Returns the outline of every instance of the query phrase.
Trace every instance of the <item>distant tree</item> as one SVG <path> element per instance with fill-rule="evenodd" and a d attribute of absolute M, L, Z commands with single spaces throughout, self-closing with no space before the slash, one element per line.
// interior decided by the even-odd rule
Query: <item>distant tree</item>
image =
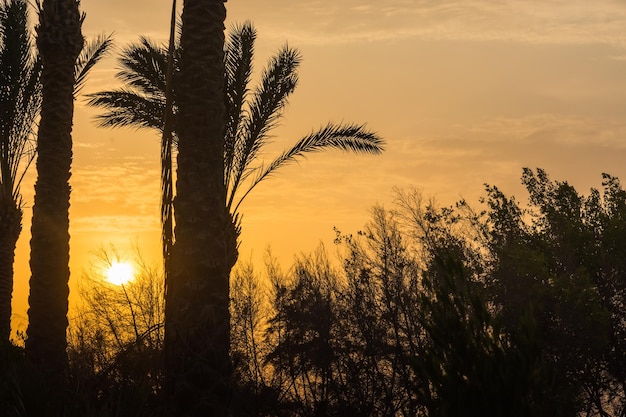
<path fill-rule="evenodd" d="M 477 235 L 466 220 L 464 208 L 439 208 L 432 202 L 425 202 L 419 193 L 414 191 L 397 193 L 395 210 L 374 209 L 372 222 L 356 237 L 343 237 L 349 249 L 344 266 L 349 286 L 343 297 L 351 303 L 339 315 L 346 323 L 345 342 L 347 346 L 358 347 L 356 358 L 367 366 L 352 365 L 342 379 L 359 381 L 354 386 L 346 386 L 357 397 L 375 389 L 373 399 L 361 398 L 360 403 L 368 403 L 374 415 L 395 415 L 399 412 L 428 416 L 515 415 L 559 415 L 562 404 L 553 404 L 555 386 L 538 344 L 532 315 L 525 315 L 514 330 L 504 329 L 490 305 L 484 289 L 485 265 L 481 255 L 485 250 L 476 241 Z M 358 390 L 363 381 L 372 381 Z M 347 363 L 356 361 L 348 356 Z"/>
<path fill-rule="evenodd" d="M 499 308 L 504 325 L 512 329 L 521 312 L 531 307 L 537 326 L 538 342 L 555 375 L 562 392 L 570 391 L 576 395 L 580 408 L 604 415 L 626 409 L 624 340 L 626 317 L 626 270 L 624 244 L 626 240 L 626 195 L 617 178 L 603 174 L 604 193 L 593 188 L 588 196 L 582 196 L 567 182 L 551 181 L 544 170 L 524 169 L 522 180 L 529 194 L 528 209 L 522 209 L 514 198 L 506 197 L 497 187 L 487 186 L 489 208 L 486 223 L 492 261 L 489 288 L 493 300 Z"/>
<path fill-rule="evenodd" d="M 533 318 L 529 313 L 519 317 L 517 328 L 509 332 L 504 330 L 488 309 L 487 304 L 465 274 L 462 267 L 453 257 L 442 258 L 436 257 L 425 276 L 421 301 L 421 322 L 424 327 L 426 341 L 420 353 L 414 360 L 415 370 L 426 383 L 418 387 L 418 402 L 424 404 L 429 416 L 473 416 L 478 415 L 501 416 L 575 416 L 573 403 L 560 394 L 563 387 L 554 384 L 550 368 L 543 359 L 538 343 Z"/>
<path fill-rule="evenodd" d="M 122 257 L 114 247 L 98 250 L 90 268 L 82 274 L 79 286 L 80 301 L 71 318 L 68 334 L 68 352 L 72 385 L 83 387 L 80 404 L 76 404 L 77 410 L 89 406 L 95 409 L 110 406 L 123 406 L 120 402 L 126 390 L 142 394 L 144 408 L 154 404 L 155 394 L 162 385 L 162 355 L 164 323 L 164 296 L 163 277 L 160 269 L 147 264 L 138 250 L 132 257 Z M 106 281 L 106 272 L 109 267 L 120 260 L 133 263 L 135 271 L 133 279 L 126 284 L 116 285 Z"/>
<path fill-rule="evenodd" d="M 346 394 L 344 400 L 346 408 L 356 415 L 389 416 L 420 413 L 424 405 L 418 404 L 414 386 L 421 384 L 412 368 L 412 358 L 418 355 L 423 344 L 423 329 L 418 319 L 421 313 L 419 302 L 421 260 L 423 256 L 411 247 L 411 238 L 400 223 L 397 214 L 378 206 L 371 209 L 371 219 L 357 236 L 338 236 L 337 243 L 341 242 L 345 249 L 343 265 L 347 284 L 341 292 L 340 301 L 342 319 L 339 324 L 343 354 L 339 362 L 346 382 L 342 389 Z"/>
<path fill-rule="evenodd" d="M 332 268 L 323 251 L 311 256 L 301 256 L 286 275 L 270 273 L 272 285 L 269 311 L 260 306 L 258 285 L 251 278 L 252 270 L 235 273 L 233 288 L 233 332 L 235 364 L 244 384 L 244 397 L 256 406 L 247 408 L 249 415 L 277 415 L 314 416 L 319 415 L 394 416 L 400 414 L 430 416 L 461 415 L 574 415 L 574 402 L 555 381 L 539 341 L 532 310 L 523 314 L 514 329 L 503 326 L 487 295 L 483 281 L 488 265 L 482 263 L 474 233 L 459 211 L 423 202 L 418 193 L 398 193 L 397 209 L 392 211 L 377 207 L 372 210 L 372 219 L 357 236 L 337 235 L 342 247 L 343 272 Z M 266 338 L 257 336 L 265 329 Z"/>
<path fill-rule="evenodd" d="M 338 310 L 336 304 L 337 274 L 330 266 L 323 250 L 315 255 L 298 259 L 293 267 L 289 283 L 273 281 L 273 299 L 274 313 L 269 320 L 268 332 L 275 345 L 265 358 L 272 364 L 277 379 L 291 389 L 285 389 L 283 403 L 288 408 L 292 408 L 296 415 L 333 415 L 337 408 L 336 371 L 338 333 Z"/>
<path fill-rule="evenodd" d="M 266 276 L 260 275 L 250 262 L 239 262 L 231 272 L 231 356 L 233 361 L 235 389 L 234 415 L 250 416 L 263 416 L 280 409 L 286 392 L 280 373 L 275 371 L 267 358 L 277 342 L 270 337 L 267 332 L 272 313 L 269 297 L 271 287 L 284 280 L 284 275 L 269 252 L 266 258 Z"/>

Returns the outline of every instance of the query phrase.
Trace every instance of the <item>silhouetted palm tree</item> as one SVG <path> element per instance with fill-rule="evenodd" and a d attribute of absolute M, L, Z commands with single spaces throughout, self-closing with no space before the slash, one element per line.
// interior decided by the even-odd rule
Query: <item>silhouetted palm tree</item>
<path fill-rule="evenodd" d="M 108 110 L 98 118 L 101 126 L 154 128 L 163 132 L 164 114 L 172 115 L 174 131 L 178 146 L 177 196 L 175 202 L 176 236 L 170 270 L 167 274 L 165 357 L 169 392 L 176 406 L 185 410 L 186 415 L 225 415 L 228 407 L 231 374 L 229 356 L 229 273 L 237 258 L 237 242 L 239 234 L 239 208 L 242 201 L 257 184 L 283 166 L 308 153 L 334 148 L 363 153 L 381 153 L 383 142 L 381 138 L 360 125 L 328 125 L 307 135 L 268 164 L 260 162 L 261 152 L 270 140 L 269 133 L 277 124 L 298 81 L 299 51 L 285 46 L 273 57 L 262 74 L 259 86 L 250 92 L 250 81 L 256 33 L 250 22 L 235 28 L 224 46 L 223 23 L 223 5 L 221 0 L 199 7 L 197 2 L 186 0 L 180 46 L 174 55 L 173 95 L 174 105 L 171 114 L 166 111 L 166 84 L 167 50 L 144 38 L 124 51 L 120 60 L 121 70 L 116 76 L 127 85 L 117 90 L 102 92 L 90 95 L 89 104 Z M 162 185 L 171 177 L 171 164 L 164 159 Z"/>
<path fill-rule="evenodd" d="M 41 116 L 37 142 L 37 171 L 31 233 L 31 272 L 26 350 L 28 356 L 46 376 L 52 390 L 64 385 L 64 375 L 67 368 L 66 341 L 69 269 L 69 209 L 70 189 L 69 182 L 72 157 L 72 128 L 76 80 L 75 65 L 83 48 L 83 39 L 81 27 L 84 16 L 79 13 L 79 0 L 45 0 L 42 4 L 38 2 L 39 18 L 36 41 L 43 65 L 41 78 L 42 86 Z M 48 399 L 58 407 L 58 401 L 53 393 Z"/>
<path fill-rule="evenodd" d="M 3 0 L 0 4 L 0 248 L 0 343 L 8 342 L 10 332 L 11 304 L 13 277 L 13 265 L 16 242 L 21 232 L 21 223 L 23 211 L 23 202 L 20 190 L 21 182 L 35 155 L 34 127 L 41 107 L 41 60 L 33 49 L 28 26 L 28 9 L 26 0 Z M 101 36 L 88 44 L 75 64 L 75 93 L 83 85 L 87 73 L 105 53 L 112 43 L 110 37 Z"/>
<path fill-rule="evenodd" d="M 4 0 L 0 5 L 0 167 L 0 344 L 8 342 L 10 333 L 11 305 L 13 278 L 13 263 L 16 244 L 22 228 L 23 203 L 20 191 L 20 185 L 24 175 L 34 156 L 34 144 L 32 140 L 32 129 L 39 112 L 41 99 L 39 79 L 42 67 L 33 53 L 30 35 L 28 29 L 28 14 L 26 2 L 21 0 Z"/>
<path fill-rule="evenodd" d="M 296 88 L 298 80 L 297 72 L 301 59 L 298 50 L 286 46 L 282 47 L 262 72 L 260 84 L 254 89 L 250 88 L 256 31 L 250 22 L 233 28 L 225 45 L 226 118 L 224 160 L 226 192 L 226 204 L 233 217 L 239 219 L 238 210 L 243 200 L 256 185 L 282 167 L 309 153 L 335 148 L 358 153 L 380 153 L 383 149 L 383 140 L 362 125 L 328 123 L 325 127 L 306 135 L 268 164 L 263 164 L 260 155 L 271 139 L 270 132 L 279 122 L 289 98 Z M 97 117 L 100 126 L 151 128 L 162 131 L 165 108 L 167 49 L 142 36 L 139 43 L 131 45 L 123 51 L 119 61 L 121 69 L 115 76 L 126 84 L 123 88 L 91 94 L 88 104 L 105 109 L 104 113 Z M 173 129 L 176 136 L 180 125 L 177 112 L 177 99 L 178 71 L 174 71 L 174 84 Z M 178 68 L 180 56 L 180 46 L 174 56 L 174 67 Z"/>
<path fill-rule="evenodd" d="M 231 397 L 231 375 L 229 353 L 229 273 L 236 257 L 236 233 L 225 204 L 226 194 L 224 183 L 224 138 L 225 118 L 224 87 L 224 63 L 223 56 L 225 7 L 222 0 L 185 0 L 182 21 L 180 74 L 177 93 L 179 114 L 176 196 L 174 204 L 176 242 L 173 247 L 170 271 L 166 283 L 165 366 L 167 386 L 175 416 L 227 416 Z"/>

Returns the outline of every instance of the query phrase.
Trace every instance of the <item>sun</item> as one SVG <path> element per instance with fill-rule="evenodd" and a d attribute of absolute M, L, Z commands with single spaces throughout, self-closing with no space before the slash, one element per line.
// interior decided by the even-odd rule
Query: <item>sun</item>
<path fill-rule="evenodd" d="M 123 285 L 134 279 L 134 269 L 131 263 L 125 262 L 113 262 L 106 272 L 107 280 L 111 283 L 117 285 Z"/>

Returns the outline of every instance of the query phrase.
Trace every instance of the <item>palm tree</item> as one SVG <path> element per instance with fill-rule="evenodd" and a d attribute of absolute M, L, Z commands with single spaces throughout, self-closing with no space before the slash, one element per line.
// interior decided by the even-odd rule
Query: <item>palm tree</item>
<path fill-rule="evenodd" d="M 66 343 L 67 315 L 69 288 L 69 210 L 70 188 L 69 183 L 72 155 L 72 131 L 75 86 L 75 64 L 83 47 L 81 28 L 83 17 L 79 11 L 79 0 L 45 0 L 43 4 L 36 2 L 39 9 L 39 23 L 36 28 L 38 49 L 43 63 L 41 116 L 37 142 L 37 172 L 31 232 L 31 271 L 26 352 L 30 359 L 43 373 L 53 391 L 64 387 L 64 377 L 67 367 Z M 58 396 L 51 394 L 46 400 L 55 402 L 51 407 L 59 409 Z"/>
<path fill-rule="evenodd" d="M 223 58 L 225 7 L 222 0 L 185 0 L 182 17 L 180 76 L 178 86 L 179 123 L 178 134 L 178 163 L 176 184 L 177 194 L 174 204 L 176 242 L 173 247 L 171 267 L 166 285 L 165 366 L 167 387 L 174 413 L 186 416 L 227 416 L 231 395 L 229 347 L 229 275 L 236 249 L 236 236 L 231 219 L 224 203 L 226 196 L 224 181 L 224 133 L 225 123 L 224 82 L 224 62 Z"/>
<path fill-rule="evenodd" d="M 27 5 L 24 0 L 4 0 L 0 5 L 0 171 L 0 344 L 8 343 L 10 334 L 11 306 L 13 279 L 13 264 L 16 244 L 22 228 L 23 201 L 20 192 L 20 185 L 24 175 L 35 154 L 32 138 L 32 128 L 39 113 L 41 99 L 39 79 L 42 65 L 32 52 L 32 47 L 28 29 L 28 14 Z"/>
<path fill-rule="evenodd" d="M 250 22 L 233 28 L 226 42 L 224 55 L 226 87 L 226 116 L 224 162 L 227 207 L 239 227 L 240 216 L 238 210 L 245 197 L 262 181 L 284 166 L 308 154 L 333 148 L 358 153 L 380 153 L 383 149 L 383 141 L 375 134 L 370 132 L 362 125 L 329 123 L 324 127 L 303 137 L 268 164 L 262 164 L 260 156 L 271 139 L 271 131 L 279 122 L 290 97 L 297 85 L 298 79 L 297 71 L 301 60 L 300 52 L 284 45 L 262 71 L 260 84 L 252 90 L 250 83 L 253 66 L 256 31 Z M 165 103 L 166 74 L 168 49 L 142 36 L 139 42 L 126 48 L 119 59 L 120 71 L 115 76 L 127 85 L 118 89 L 90 94 L 88 104 L 106 110 L 96 118 L 101 127 L 121 127 L 150 128 L 163 132 L 163 115 L 167 114 Z M 173 80 L 174 87 L 173 128 L 175 145 L 179 126 L 176 94 L 179 76 L 179 72 L 175 70 Z M 174 53 L 174 65 L 177 69 L 180 64 L 180 45 Z M 171 167 L 166 163 L 163 170 L 163 174 L 171 175 Z"/>
<path fill-rule="evenodd" d="M 301 59 L 298 51 L 285 45 L 262 72 L 260 85 L 250 92 L 250 82 L 256 32 L 250 23 L 235 27 L 224 46 L 222 1 L 218 0 L 198 10 L 198 2 L 186 0 L 183 15 L 183 31 L 179 48 L 174 52 L 173 101 L 171 113 L 167 111 L 166 98 L 168 50 L 144 38 L 124 51 L 120 60 L 121 70 L 116 76 L 127 85 L 122 89 L 91 94 L 88 104 L 108 110 L 98 118 L 101 126 L 154 128 L 164 133 L 164 114 L 172 118 L 174 138 L 178 148 L 177 194 L 175 205 L 176 237 L 170 271 L 167 272 L 165 354 L 169 393 L 177 407 L 189 415 L 225 415 L 228 407 L 231 374 L 229 356 L 229 273 L 236 260 L 240 223 L 239 206 L 254 187 L 281 167 L 309 153 L 334 148 L 363 153 L 378 153 L 382 151 L 382 140 L 363 126 L 330 124 L 307 135 L 266 165 L 259 161 L 262 150 L 269 142 L 271 129 L 276 126 L 298 81 L 297 70 Z M 163 157 L 162 182 L 164 191 L 171 176 L 171 164 Z M 164 194 L 162 213 L 166 213 L 169 200 Z M 164 221 L 164 237 L 169 233 Z M 165 142 L 162 155 L 169 150 Z M 168 249 L 164 248 L 166 266 Z"/>
<path fill-rule="evenodd" d="M 16 242 L 22 230 L 23 202 L 20 190 L 21 182 L 36 154 L 34 136 L 35 121 L 39 115 L 41 104 L 41 59 L 33 49 L 28 24 L 28 9 L 26 0 L 3 0 L 0 4 L 0 179 L 0 343 L 8 342 L 10 333 L 11 305 L 13 278 L 13 265 Z M 101 36 L 88 43 L 75 64 L 75 94 L 79 91 L 83 84 L 89 71 L 105 54 L 112 42 L 110 37 Z"/>

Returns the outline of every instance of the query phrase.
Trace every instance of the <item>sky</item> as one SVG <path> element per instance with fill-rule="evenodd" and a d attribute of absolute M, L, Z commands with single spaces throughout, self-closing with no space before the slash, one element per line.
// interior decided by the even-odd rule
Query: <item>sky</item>
<path fill-rule="evenodd" d="M 463 197 L 478 208 L 485 183 L 497 185 L 506 193 L 525 198 L 520 181 L 522 167 L 544 168 L 553 179 L 570 182 L 582 193 L 601 186 L 602 171 L 626 179 L 626 3 L 620 0 L 361 0 L 316 1 L 312 0 L 228 0 L 227 28 L 250 19 L 258 30 L 255 67 L 258 72 L 273 53 L 286 43 L 299 49 L 303 56 L 298 87 L 268 150 L 268 159 L 327 121 L 363 123 L 386 139 L 386 150 L 381 156 L 361 156 L 332 152 L 317 154 L 285 169 L 256 188 L 242 206 L 243 228 L 240 259 L 261 263 L 267 248 L 287 267 L 295 255 L 312 251 L 322 242 L 332 252 L 333 226 L 345 233 L 355 233 L 367 223 L 372 205 L 393 206 L 394 188 L 416 187 L 446 206 Z M 73 137 L 74 147 L 70 217 L 71 253 L 71 297 L 98 249 L 112 245 L 125 254 L 137 246 L 148 261 L 159 264 L 159 136 L 151 131 L 98 128 L 93 119 L 97 112 L 85 107 L 83 97 L 76 102 Z M 83 32 L 88 39 L 102 33 L 114 33 L 116 50 L 93 71 L 83 91 L 89 93 L 120 86 L 114 79 L 118 51 L 143 35 L 164 43 L 167 38 L 171 2 L 160 0 L 81 0 L 86 17 Z M 22 189 L 27 207 L 15 263 L 14 323 L 22 327 L 26 319 L 30 220 L 35 169 L 28 174 Z"/>

